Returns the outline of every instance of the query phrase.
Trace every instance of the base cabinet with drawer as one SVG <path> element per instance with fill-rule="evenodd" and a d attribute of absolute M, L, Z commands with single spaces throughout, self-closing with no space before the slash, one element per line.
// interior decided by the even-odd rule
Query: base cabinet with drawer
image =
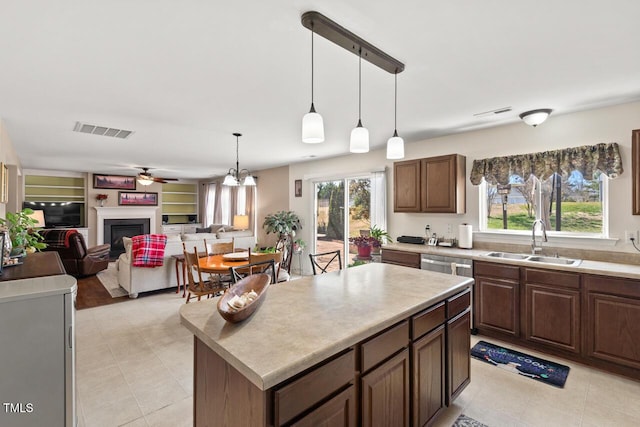
<path fill-rule="evenodd" d="M 520 336 L 520 274 L 519 267 L 485 262 L 474 262 L 475 288 L 476 327 L 480 330 L 486 330 L 514 336 Z"/>
<path fill-rule="evenodd" d="M 421 257 L 420 253 L 414 252 L 403 251 L 392 249 L 384 249 L 383 247 L 381 254 L 381 262 L 386 263 L 421 269 Z"/>

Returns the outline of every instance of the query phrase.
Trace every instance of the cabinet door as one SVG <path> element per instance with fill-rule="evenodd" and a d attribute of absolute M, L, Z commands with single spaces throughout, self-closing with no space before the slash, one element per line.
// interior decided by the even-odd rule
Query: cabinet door
<path fill-rule="evenodd" d="M 476 326 L 481 329 L 483 328 L 508 334 L 514 336 L 519 336 L 520 332 L 519 318 L 520 314 L 519 305 L 519 282 L 510 280 L 504 280 L 485 277 L 476 277 L 475 293 L 477 313 L 476 314 Z"/>
<path fill-rule="evenodd" d="M 454 155 L 448 155 L 422 159 L 421 162 L 421 211 L 431 213 L 465 213 L 465 207 L 464 189 L 465 184 L 464 179 L 465 171 L 464 156 Z"/>
<path fill-rule="evenodd" d="M 448 407 L 470 382 L 470 339 L 471 317 L 470 310 L 468 310 L 447 322 L 447 352 L 448 356 L 447 371 L 447 405 Z"/>
<path fill-rule="evenodd" d="M 409 350 L 406 349 L 377 368 L 362 377 L 361 381 L 362 425 L 367 427 L 372 426 L 388 427 L 409 425 Z"/>
<path fill-rule="evenodd" d="M 588 302 L 587 356 L 604 360 L 635 368 L 640 370 L 640 298 L 635 298 L 616 296 L 593 292 L 589 292 L 587 296 Z"/>
<path fill-rule="evenodd" d="M 421 207 L 420 198 L 420 182 L 421 178 L 420 171 L 420 160 L 408 160 L 410 161 L 394 162 L 394 212 L 420 212 Z"/>
<path fill-rule="evenodd" d="M 576 353 L 580 353 L 580 292 L 575 290 L 529 283 L 525 283 L 525 308 L 524 335 L 527 340 L 551 346 Z"/>
<path fill-rule="evenodd" d="M 356 427 L 355 402 L 355 395 L 354 386 L 351 386 L 298 421 L 293 423 L 292 427 Z"/>
<path fill-rule="evenodd" d="M 418 340 L 412 346 L 413 390 L 412 394 L 413 404 L 413 426 L 424 426 L 437 416 L 445 407 L 445 326 L 442 325 L 429 334 Z"/>

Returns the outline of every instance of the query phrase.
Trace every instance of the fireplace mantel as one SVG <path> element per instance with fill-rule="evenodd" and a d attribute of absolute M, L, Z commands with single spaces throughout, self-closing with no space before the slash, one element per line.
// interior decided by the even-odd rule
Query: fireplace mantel
<path fill-rule="evenodd" d="M 150 220 L 150 229 L 152 233 L 156 233 L 156 220 L 157 212 L 159 208 L 154 206 L 155 207 L 93 207 L 97 212 L 97 230 L 96 241 L 98 245 L 104 243 L 104 219 L 120 219 L 143 218 Z"/>

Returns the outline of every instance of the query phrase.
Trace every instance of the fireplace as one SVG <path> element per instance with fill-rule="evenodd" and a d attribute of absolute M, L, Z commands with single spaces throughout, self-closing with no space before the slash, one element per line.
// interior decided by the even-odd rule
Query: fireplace
<path fill-rule="evenodd" d="M 147 218 L 134 218 L 130 219 L 104 219 L 104 242 L 111 244 L 110 253 L 110 259 L 115 260 L 120 254 L 125 252 L 123 240 L 123 237 L 130 237 L 150 233 L 150 220 Z"/>
<path fill-rule="evenodd" d="M 107 228 L 112 229 L 106 226 L 106 222 L 112 220 L 134 220 L 138 222 L 146 221 L 147 227 L 142 233 L 137 230 L 131 234 L 121 234 L 120 238 L 125 236 L 129 236 L 147 233 L 156 233 L 156 219 L 160 214 L 158 207 L 102 207 L 94 207 L 97 215 L 96 228 L 96 240 L 97 244 L 107 243 L 111 244 L 112 236 L 106 239 Z M 120 248 L 119 253 L 124 252 L 124 248 Z M 112 257 L 117 257 L 117 254 L 112 253 Z"/>

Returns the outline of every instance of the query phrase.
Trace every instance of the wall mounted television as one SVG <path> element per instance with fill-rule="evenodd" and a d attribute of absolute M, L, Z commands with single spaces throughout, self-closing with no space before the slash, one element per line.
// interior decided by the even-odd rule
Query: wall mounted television
<path fill-rule="evenodd" d="M 34 201 L 25 201 L 22 208 L 29 208 L 35 210 L 43 210 L 45 218 L 45 228 L 68 227 L 85 227 L 84 203 L 68 202 L 56 202 Z"/>

